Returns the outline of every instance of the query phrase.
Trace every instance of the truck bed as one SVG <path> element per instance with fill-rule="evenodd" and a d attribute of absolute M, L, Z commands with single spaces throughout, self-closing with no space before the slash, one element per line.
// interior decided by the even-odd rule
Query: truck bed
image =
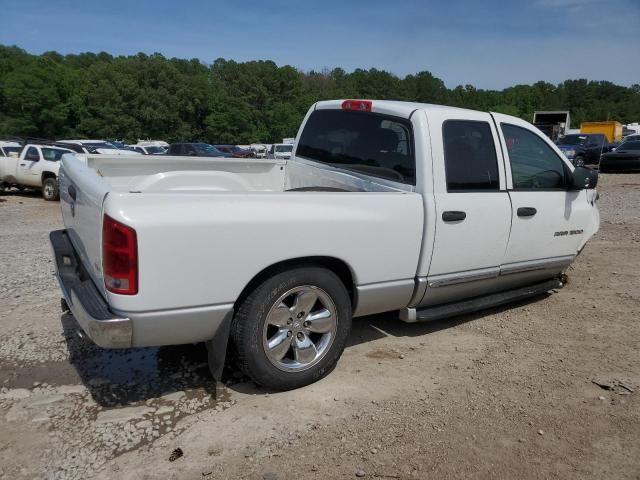
<path fill-rule="evenodd" d="M 353 270 L 355 284 L 363 289 L 359 298 L 371 297 L 370 306 L 378 299 L 377 290 L 388 281 L 401 292 L 395 300 L 398 308 L 405 305 L 413 292 L 413 284 L 421 246 L 423 210 L 422 197 L 410 187 L 400 188 L 389 182 L 297 160 L 228 159 L 179 157 L 134 157 L 99 155 L 80 158 L 69 155 L 63 157 L 60 179 L 61 208 L 68 237 L 92 281 L 116 312 L 141 312 L 229 304 L 236 300 L 249 279 L 265 268 L 287 259 L 317 257 L 342 259 Z M 140 295 L 115 295 L 105 290 L 101 264 L 102 227 L 105 214 L 137 231 Z M 370 261 L 372 250 L 393 257 L 383 268 Z M 394 252 L 386 251 L 393 243 Z M 397 250 L 404 254 L 395 259 Z"/>
<path fill-rule="evenodd" d="M 398 187 L 382 180 L 373 182 L 371 177 L 360 176 L 310 162 L 269 159 L 240 159 L 174 156 L 155 156 L 151 158 L 143 156 L 132 156 L 90 155 L 82 156 L 80 162 L 74 155 L 70 155 L 62 161 L 67 171 L 90 170 L 84 175 L 95 175 L 102 178 L 111 192 L 152 193 L 175 193 L 256 192 L 311 191 L 402 191 Z"/>

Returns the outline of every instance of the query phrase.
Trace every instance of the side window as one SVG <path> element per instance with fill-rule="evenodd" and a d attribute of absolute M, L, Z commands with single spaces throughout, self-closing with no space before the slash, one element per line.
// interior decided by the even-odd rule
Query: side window
<path fill-rule="evenodd" d="M 566 167 L 563 161 L 542 138 L 526 129 L 512 125 L 502 123 L 501 126 L 510 159 L 514 189 L 566 189 Z"/>
<path fill-rule="evenodd" d="M 499 179 L 497 157 L 495 149 L 494 139 L 489 123 L 480 121 L 448 120 L 443 123 L 443 134 L 447 188 L 448 192 L 463 191 L 494 191 L 499 190 Z"/>
<path fill-rule="evenodd" d="M 29 147 L 26 154 L 25 159 L 25 160 L 34 161 L 39 161 L 40 157 L 39 156 L 38 150 L 34 147 Z"/>

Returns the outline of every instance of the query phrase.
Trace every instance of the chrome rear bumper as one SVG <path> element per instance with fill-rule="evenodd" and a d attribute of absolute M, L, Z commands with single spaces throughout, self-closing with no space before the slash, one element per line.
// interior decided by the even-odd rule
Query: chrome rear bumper
<path fill-rule="evenodd" d="M 56 266 L 56 276 L 67 304 L 71 312 L 88 337 L 98 346 L 106 348 L 126 348 L 132 346 L 133 329 L 131 319 L 122 317 L 114 314 L 110 311 L 106 302 L 87 274 L 65 230 L 57 230 L 50 233 L 50 239 Z"/>

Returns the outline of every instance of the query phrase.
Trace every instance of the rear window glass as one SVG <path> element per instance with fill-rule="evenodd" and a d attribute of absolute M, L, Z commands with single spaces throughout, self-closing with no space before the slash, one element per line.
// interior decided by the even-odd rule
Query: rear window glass
<path fill-rule="evenodd" d="M 278 152 L 291 152 L 293 148 L 293 145 L 279 145 L 275 147 L 275 151 Z"/>
<path fill-rule="evenodd" d="M 316 110 L 311 115 L 303 130 L 296 152 L 296 156 L 321 162 L 329 165 L 408 184 L 415 185 L 415 163 L 410 122 L 405 119 L 378 114 L 338 110 Z"/>
<path fill-rule="evenodd" d="M 4 152 L 5 156 L 9 156 L 10 153 L 14 152 L 18 152 L 20 151 L 22 147 L 7 146 L 0 148 L 0 156 L 4 150 Z"/>
<path fill-rule="evenodd" d="M 443 124 L 443 133 L 447 187 L 448 191 L 463 191 L 488 190 L 493 191 L 499 189 L 499 182 L 497 158 L 491 129 L 488 123 L 479 121 L 449 120 Z"/>

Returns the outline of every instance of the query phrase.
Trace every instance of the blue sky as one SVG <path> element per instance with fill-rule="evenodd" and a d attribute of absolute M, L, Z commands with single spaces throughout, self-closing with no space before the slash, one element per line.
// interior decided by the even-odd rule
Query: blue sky
<path fill-rule="evenodd" d="M 608 80 L 625 86 L 640 82 L 640 0 L 487 0 L 483 1 L 375 0 L 258 1 L 254 0 L 219 1 L 119 0 L 0 0 L 0 44 L 14 44 L 32 53 L 55 50 L 61 53 L 97 52 L 104 51 L 116 55 L 159 52 L 168 57 L 195 58 L 208 62 L 220 57 L 237 60 L 270 59 L 281 65 L 288 64 L 303 70 L 341 67 L 347 70 L 373 67 L 390 71 L 400 76 L 426 69 L 443 79 L 449 87 L 468 83 L 480 88 L 501 88 L 515 84 L 544 80 L 554 83 L 570 78 Z"/>

